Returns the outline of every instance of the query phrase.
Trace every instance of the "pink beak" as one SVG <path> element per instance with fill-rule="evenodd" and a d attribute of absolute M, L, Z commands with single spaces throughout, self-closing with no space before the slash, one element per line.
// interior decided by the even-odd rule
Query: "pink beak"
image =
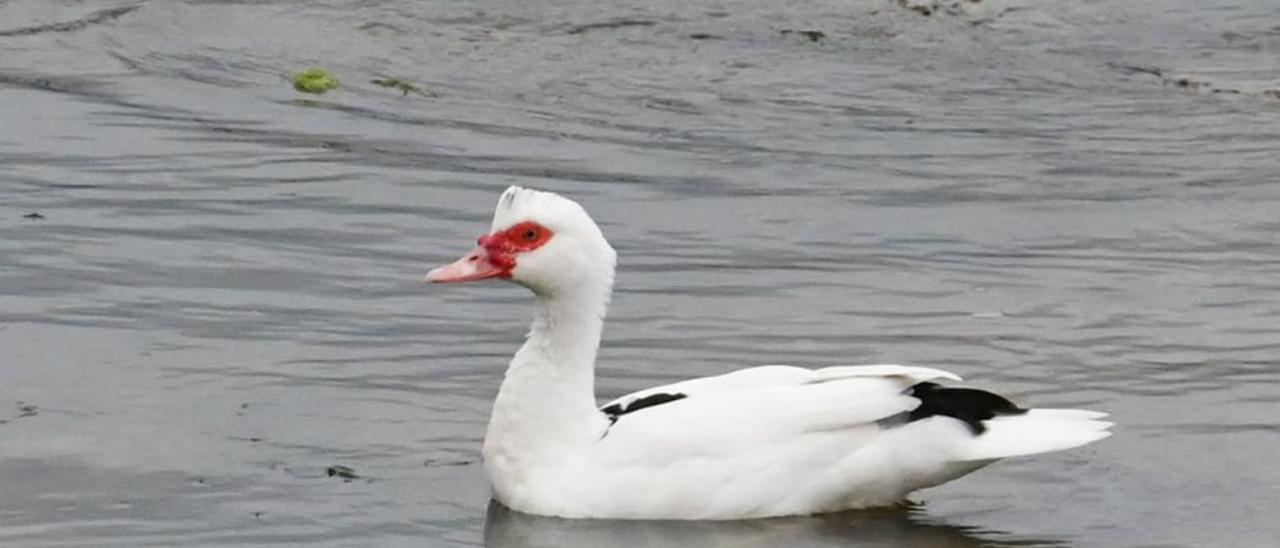
<path fill-rule="evenodd" d="M 509 276 L 509 270 L 494 264 L 488 250 L 482 246 L 478 246 L 460 259 L 448 265 L 433 269 L 425 277 L 426 281 L 437 283 L 473 281 L 496 277 Z"/>

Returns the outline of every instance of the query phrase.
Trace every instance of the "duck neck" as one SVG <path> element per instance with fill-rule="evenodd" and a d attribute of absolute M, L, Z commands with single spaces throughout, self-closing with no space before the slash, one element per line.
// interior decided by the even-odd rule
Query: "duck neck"
<path fill-rule="evenodd" d="M 527 340 L 510 363 L 495 403 L 485 445 L 506 446 L 506 452 L 518 449 L 525 455 L 536 457 L 542 447 L 552 451 L 597 441 L 607 427 L 607 421 L 597 410 L 594 392 L 594 365 L 600 341 L 610 288 L 606 283 L 596 287 L 577 286 L 570 292 L 538 296 L 535 314 Z"/>
<path fill-rule="evenodd" d="M 594 366 L 602 334 L 605 311 L 605 296 L 579 294 L 571 296 L 540 296 L 537 301 L 534 317 L 527 340 L 521 351 L 531 353 L 530 360 L 513 360 L 508 375 L 520 369 L 533 369 L 538 372 L 561 377 L 562 381 L 571 380 L 575 390 L 594 404 Z M 541 371 L 545 366 L 555 371 Z"/>

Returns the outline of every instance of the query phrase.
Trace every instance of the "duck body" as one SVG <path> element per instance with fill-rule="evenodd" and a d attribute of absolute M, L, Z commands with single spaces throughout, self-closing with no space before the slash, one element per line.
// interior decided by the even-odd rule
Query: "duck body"
<path fill-rule="evenodd" d="M 1023 409 L 995 394 L 975 389 L 942 387 L 937 381 L 960 381 L 956 375 L 936 369 L 893 365 L 845 366 L 810 369 L 780 365 L 763 366 L 646 389 L 598 406 L 594 393 L 594 365 L 613 279 L 615 254 L 595 224 L 578 204 L 555 194 L 512 187 L 500 197 L 492 228 L 470 255 L 428 274 L 428 281 L 444 282 L 499 278 L 527 285 L 538 298 L 529 337 L 511 361 L 495 401 L 482 452 L 495 499 L 518 512 L 574 518 L 651 519 L 741 519 L 818 513 L 896 504 L 913 491 L 955 479 L 1002 458 L 1076 447 L 1109 436 L 1102 413 L 1081 410 Z"/>

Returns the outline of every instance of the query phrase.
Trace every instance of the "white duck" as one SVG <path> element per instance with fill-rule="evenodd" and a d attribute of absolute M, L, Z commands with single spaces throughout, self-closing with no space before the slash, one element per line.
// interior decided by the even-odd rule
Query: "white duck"
<path fill-rule="evenodd" d="M 1105 414 L 1086 410 L 1021 409 L 1000 396 L 979 390 L 942 387 L 932 381 L 960 381 L 956 375 L 935 369 L 894 365 L 844 366 L 810 369 L 778 365 L 754 367 L 635 392 L 598 408 L 594 392 L 594 365 L 614 276 L 616 255 L 591 217 L 577 203 L 556 194 L 511 186 L 500 196 L 490 231 L 466 257 L 428 273 L 430 282 L 461 282 L 500 277 L 530 288 L 538 299 L 528 339 L 513 357 L 495 402 L 483 447 L 484 465 L 496 499 L 516 511 L 573 518 L 677 519 L 733 519 L 809 514 L 894 504 L 913 491 L 957 478 L 1001 458 L 1072 448 L 1107 437 Z"/>

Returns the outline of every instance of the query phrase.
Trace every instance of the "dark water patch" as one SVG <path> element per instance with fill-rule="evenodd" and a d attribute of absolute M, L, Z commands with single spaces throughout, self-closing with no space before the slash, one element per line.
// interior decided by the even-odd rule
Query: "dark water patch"
<path fill-rule="evenodd" d="M 254 80 L 243 77 L 244 74 L 250 74 L 260 78 L 266 76 L 280 76 L 279 69 L 256 61 L 240 59 L 237 51 L 230 49 L 214 50 L 204 54 L 167 54 L 156 52 L 150 53 L 143 57 L 134 58 L 118 51 L 105 52 L 135 74 L 174 79 L 229 88 L 246 88 L 253 84 Z"/>
<path fill-rule="evenodd" d="M 649 27 L 657 24 L 657 20 L 646 19 L 624 18 L 612 19 L 612 20 L 574 25 L 567 28 L 564 32 L 569 35 L 574 35 L 592 31 L 603 30 L 611 30 L 632 27 Z"/>
<path fill-rule="evenodd" d="M 97 81 L 75 77 L 6 70 L 0 72 L 0 85 L 17 87 L 44 92 L 61 93 L 103 99 L 119 100 L 114 96 L 101 91 L 106 87 L 101 81 Z"/>
<path fill-rule="evenodd" d="M 0 29 L 0 37 L 25 36 L 47 33 L 60 33 L 77 31 L 91 26 L 114 21 L 142 7 L 141 5 L 133 5 L 99 10 L 78 19 L 11 29 Z"/>
<path fill-rule="evenodd" d="M 820 42 L 826 38 L 826 34 L 823 31 L 810 29 L 782 29 L 778 32 L 784 36 L 789 35 L 794 35 L 802 37 L 813 43 Z"/>

